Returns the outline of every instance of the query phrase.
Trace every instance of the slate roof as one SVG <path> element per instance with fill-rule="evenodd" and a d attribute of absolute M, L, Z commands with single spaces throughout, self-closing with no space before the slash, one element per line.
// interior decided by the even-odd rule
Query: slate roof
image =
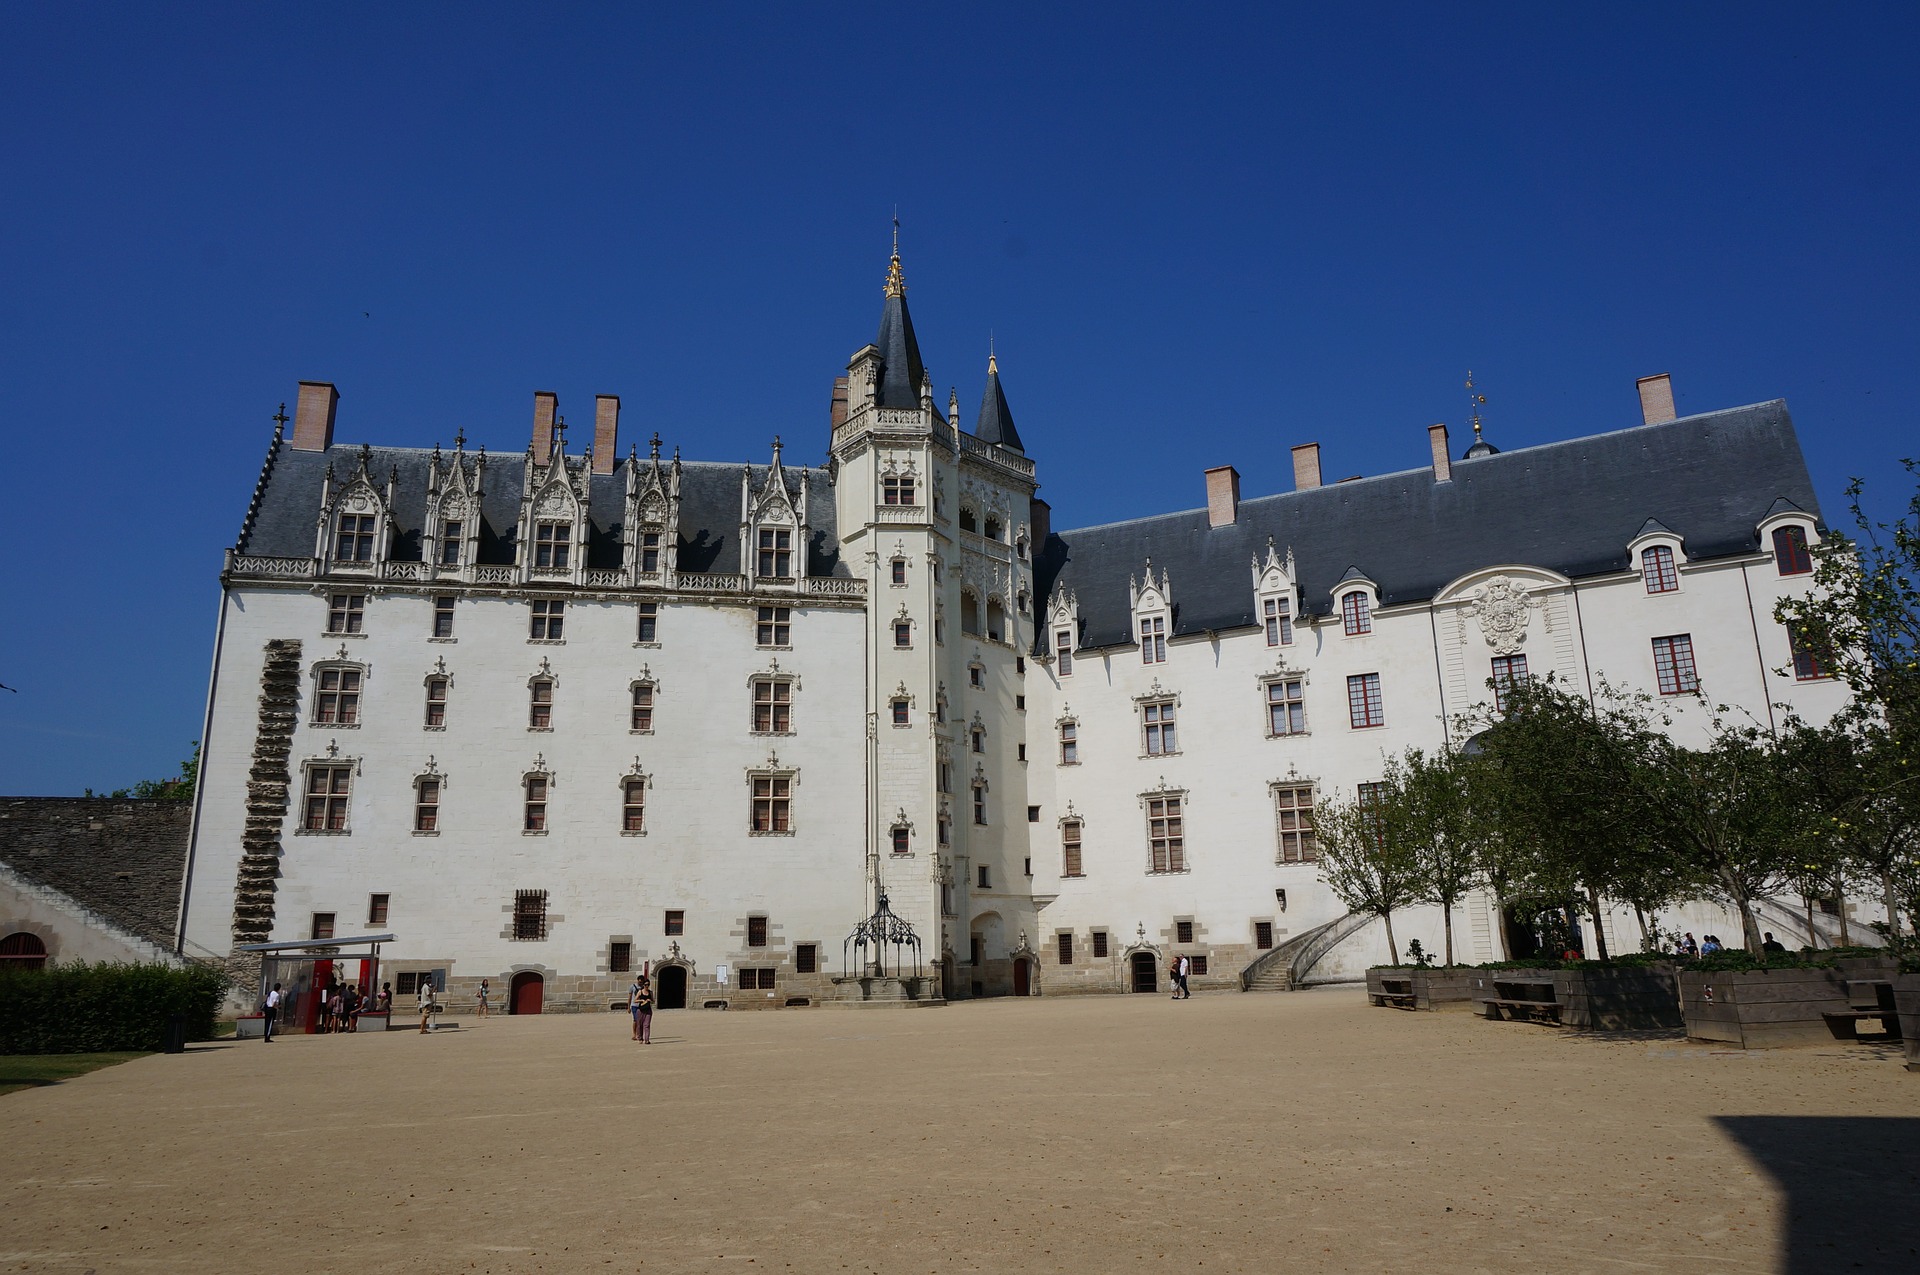
<path fill-rule="evenodd" d="M 885 299 L 880 327 L 875 343 L 883 363 L 882 374 L 877 393 L 878 405 L 884 408 L 914 409 L 920 406 L 924 366 L 903 291 L 900 295 L 889 294 Z"/>
<path fill-rule="evenodd" d="M 243 554 L 311 558 L 315 550 L 323 478 L 330 464 L 338 485 L 355 475 L 360 462 L 361 446 L 338 443 L 324 453 L 299 451 L 283 440 L 273 447 L 256 508 L 236 548 Z M 685 461 L 681 481 L 679 569 L 690 572 L 735 573 L 743 570 L 739 540 L 741 464 Z M 394 514 L 400 531 L 390 556 L 395 560 L 419 561 L 431 449 L 372 447 L 368 471 L 383 494 L 389 472 L 398 471 Z M 526 456 L 522 454 L 488 455 L 482 490 L 483 527 L 479 562 L 512 563 Z M 588 567 L 613 569 L 621 565 L 620 532 L 626 509 L 627 465 L 651 466 L 648 460 L 621 459 L 611 475 L 592 475 Z M 810 535 L 808 573 L 817 576 L 852 574 L 839 557 L 835 502 L 823 471 L 785 469 L 790 490 L 805 482 Z M 756 490 L 767 481 L 768 465 L 750 466 Z"/>
<path fill-rule="evenodd" d="M 990 355 L 987 381 L 974 436 L 983 441 L 1005 447 L 1012 451 L 1024 453 L 1023 446 L 1014 425 L 1013 418 L 1000 382 L 996 360 Z"/>
<path fill-rule="evenodd" d="M 1532 564 L 1578 579 L 1627 568 L 1627 545 L 1652 517 L 1681 537 L 1688 558 L 1699 560 L 1759 550 L 1756 526 L 1781 499 L 1819 519 L 1818 504 L 1786 405 L 1778 400 L 1646 426 L 1455 461 L 1450 482 L 1436 482 L 1429 467 L 1242 501 L 1235 524 L 1211 529 L 1205 508 L 1054 533 L 1035 564 L 1042 598 L 1065 586 L 1077 594 L 1085 647 L 1132 643 L 1128 579 L 1143 577 L 1147 558 L 1170 578 L 1174 635 L 1255 625 L 1251 565 L 1272 539 L 1283 557 L 1291 548 L 1308 612 L 1329 614 L 1332 587 L 1353 568 L 1378 585 L 1383 605 L 1424 601 L 1462 575 L 1497 564 Z"/>

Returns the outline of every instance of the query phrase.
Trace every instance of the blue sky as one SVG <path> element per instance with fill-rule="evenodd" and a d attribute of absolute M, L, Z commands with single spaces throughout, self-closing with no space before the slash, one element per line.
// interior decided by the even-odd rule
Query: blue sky
<path fill-rule="evenodd" d="M 0 793 L 68 794 L 168 773 L 200 731 L 223 548 L 233 542 L 279 406 L 302 377 L 340 386 L 340 440 L 524 448 L 536 389 L 585 422 L 595 393 L 621 394 L 625 440 L 656 430 L 694 459 L 761 460 L 778 432 L 791 462 L 824 460 L 830 379 L 874 332 L 895 205 L 917 328 L 936 385 L 976 411 L 991 329 L 1011 404 L 1062 528 L 1202 504 L 1202 469 L 1234 463 L 1250 496 L 1290 487 L 1289 446 L 1319 440 L 1329 478 L 1424 465 L 1428 423 L 1464 428 L 1467 368 L 1488 394 L 1488 437 L 1507 448 L 1637 424 L 1635 377 L 1670 370 L 1682 413 L 1786 397 L 1830 518 L 1848 476 L 1864 476 L 1891 512 L 1916 441 L 1916 8 L 1912 6 L 895 5 L 8 6 L 0 15 L 0 515 L 7 536 L 0 692 Z"/>

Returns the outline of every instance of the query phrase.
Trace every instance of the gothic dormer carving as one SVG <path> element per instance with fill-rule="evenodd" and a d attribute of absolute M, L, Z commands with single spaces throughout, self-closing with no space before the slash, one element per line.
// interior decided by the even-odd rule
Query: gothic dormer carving
<path fill-rule="evenodd" d="M 589 464 L 585 458 L 569 458 L 565 453 L 565 433 L 556 428 L 550 460 L 543 466 L 528 448 L 518 524 L 518 560 L 523 581 L 557 581 L 584 584 L 590 508 Z"/>
<path fill-rule="evenodd" d="M 370 471 L 372 460 L 371 449 L 363 444 L 354 470 L 344 483 L 338 481 L 330 465 L 323 481 L 321 507 L 316 530 L 316 555 L 329 573 L 376 575 L 390 553 L 393 536 L 392 512 L 397 486 L 397 470 L 389 471 L 383 487 Z"/>
<path fill-rule="evenodd" d="M 1255 597 L 1254 615 L 1262 627 L 1264 639 L 1269 647 L 1283 647 L 1293 643 L 1293 625 L 1301 618 L 1298 608 L 1297 570 L 1291 547 L 1282 557 L 1273 538 L 1268 537 L 1264 558 L 1257 556 L 1252 560 L 1252 574 Z"/>
<path fill-rule="evenodd" d="M 464 456 L 464 433 L 457 435 L 452 457 L 443 457 L 437 447 L 430 461 L 422 555 L 430 573 L 441 578 L 470 580 L 478 557 L 482 524 L 481 501 L 486 460 L 484 452 L 470 461 Z"/>
<path fill-rule="evenodd" d="M 651 439 L 649 460 L 644 466 L 630 454 L 624 526 L 623 568 L 628 579 L 636 583 L 670 585 L 677 569 L 682 466 L 677 448 L 669 464 L 661 463 L 661 439 L 656 432 Z"/>
<path fill-rule="evenodd" d="M 807 472 L 801 469 L 796 483 L 788 479 L 781 460 L 782 444 L 776 435 L 770 465 L 763 483 L 756 489 L 750 467 L 742 467 L 740 539 L 743 571 L 755 591 L 798 592 L 805 577 L 808 534 L 806 490 Z"/>

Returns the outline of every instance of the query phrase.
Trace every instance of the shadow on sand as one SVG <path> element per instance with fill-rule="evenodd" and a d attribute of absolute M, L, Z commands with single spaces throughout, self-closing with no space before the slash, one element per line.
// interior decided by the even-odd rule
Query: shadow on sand
<path fill-rule="evenodd" d="M 1714 1119 L 1778 1185 L 1786 1197 L 1783 1271 L 1791 1275 L 1856 1271 L 1913 1274 L 1920 1266 L 1920 1118 L 1723 1116 Z"/>

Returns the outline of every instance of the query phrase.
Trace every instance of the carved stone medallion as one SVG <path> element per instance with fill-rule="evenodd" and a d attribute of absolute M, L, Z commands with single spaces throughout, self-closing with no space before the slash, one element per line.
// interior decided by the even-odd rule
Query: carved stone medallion
<path fill-rule="evenodd" d="M 1540 606 L 1540 601 L 1529 597 L 1526 585 L 1509 577 L 1495 576 L 1472 592 L 1464 612 L 1478 618 L 1485 640 L 1496 655 L 1507 655 L 1517 651 L 1525 641 L 1531 610 Z"/>

